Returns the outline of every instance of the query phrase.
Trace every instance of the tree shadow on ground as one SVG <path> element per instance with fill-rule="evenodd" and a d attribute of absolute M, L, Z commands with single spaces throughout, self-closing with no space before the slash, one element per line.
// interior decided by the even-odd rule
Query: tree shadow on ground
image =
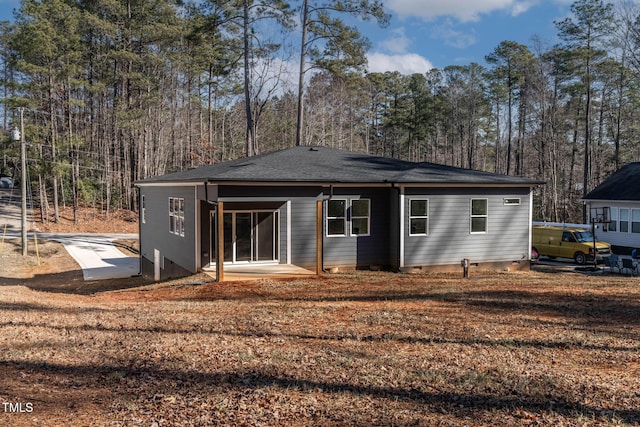
<path fill-rule="evenodd" d="M 571 418 L 585 417 L 607 423 L 617 421 L 633 424 L 640 422 L 640 410 L 613 409 L 590 405 L 567 399 L 559 386 L 556 395 L 537 396 L 524 394 L 476 393 L 465 391 L 444 390 L 426 384 L 418 384 L 411 388 L 376 386 L 369 386 L 347 381 L 323 381 L 254 370 L 206 372 L 187 370 L 170 370 L 147 365 L 141 367 L 142 361 L 131 361 L 127 364 L 117 365 L 81 365 L 71 366 L 51 363 L 15 362 L 2 362 L 5 378 L 13 377 L 20 378 L 26 371 L 30 377 L 47 377 L 52 383 L 61 382 L 72 383 L 79 392 L 78 400 L 83 392 L 98 386 L 108 388 L 113 394 L 126 399 L 133 399 L 137 405 L 135 412 L 143 412 L 153 406 L 158 396 L 163 397 L 169 389 L 172 396 L 182 394 L 194 397 L 194 390 L 204 398 L 238 392 L 244 394 L 261 389 L 277 389 L 284 393 L 325 393 L 343 401 L 346 396 L 377 400 L 383 405 L 387 402 L 403 402 L 410 405 L 417 405 L 423 412 L 425 407 L 434 412 L 449 413 L 462 418 L 477 415 L 486 416 L 487 411 L 508 411 L 521 410 L 540 415 L 552 413 Z M 56 381 L 58 375 L 65 379 Z M 531 389 L 537 389 L 533 383 Z"/>
<path fill-rule="evenodd" d="M 24 286 L 34 291 L 83 295 L 89 295 L 97 293 L 134 288 L 155 283 L 147 278 L 141 276 L 119 279 L 95 280 L 85 281 L 81 270 L 73 270 L 59 273 L 47 274 L 37 274 L 33 277 L 27 278 L 15 278 L 3 277 L 0 272 L 0 286 Z"/>

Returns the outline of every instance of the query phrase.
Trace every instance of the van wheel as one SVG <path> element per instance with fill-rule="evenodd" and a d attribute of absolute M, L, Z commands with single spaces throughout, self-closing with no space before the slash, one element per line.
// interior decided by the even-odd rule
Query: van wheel
<path fill-rule="evenodd" d="M 581 265 L 587 264 L 586 263 L 586 261 L 587 259 L 584 253 L 580 252 L 577 252 L 574 256 L 575 263 Z"/>

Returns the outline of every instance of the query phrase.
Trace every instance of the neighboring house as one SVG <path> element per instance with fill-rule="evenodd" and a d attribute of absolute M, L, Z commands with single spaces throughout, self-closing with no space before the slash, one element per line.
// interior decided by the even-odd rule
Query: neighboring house
<path fill-rule="evenodd" d="M 621 254 L 630 254 L 633 248 L 640 248 L 640 162 L 628 163 L 617 171 L 584 197 L 584 201 L 588 206 L 587 212 L 592 213 L 597 208 L 609 208 L 609 215 L 611 222 L 606 226 L 596 227 L 596 239 L 611 243 L 613 252 Z"/>
<path fill-rule="evenodd" d="M 532 189 L 543 182 L 520 177 L 507 176 L 427 163 L 417 163 L 321 147 L 303 146 L 146 179 L 136 182 L 140 196 L 140 241 L 143 272 L 159 271 L 162 277 L 194 273 L 224 260 L 223 265 L 261 263 L 292 264 L 319 272 L 333 268 L 382 268 L 405 270 L 423 267 L 460 270 L 462 259 L 490 268 L 528 268 L 531 244 Z"/>

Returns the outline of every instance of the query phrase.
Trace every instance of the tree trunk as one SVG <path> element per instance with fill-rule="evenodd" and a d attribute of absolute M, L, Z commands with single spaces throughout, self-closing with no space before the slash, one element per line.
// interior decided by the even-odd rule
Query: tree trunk
<path fill-rule="evenodd" d="M 303 0 L 302 17 L 302 35 L 301 39 L 300 62 L 299 70 L 298 93 L 297 123 L 296 128 L 296 146 L 302 145 L 304 121 L 304 86 L 306 49 L 308 26 L 308 0 Z"/>

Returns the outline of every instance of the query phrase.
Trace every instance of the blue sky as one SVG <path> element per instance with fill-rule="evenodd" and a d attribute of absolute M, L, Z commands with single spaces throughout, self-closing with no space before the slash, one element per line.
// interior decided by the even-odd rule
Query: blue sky
<path fill-rule="evenodd" d="M 361 29 L 374 44 L 369 54 L 369 71 L 381 71 L 393 70 L 408 74 L 415 72 L 423 73 L 431 67 L 443 68 L 449 65 L 467 65 L 473 62 L 484 64 L 484 57 L 495 49 L 501 41 L 512 40 L 531 47 L 535 35 L 546 48 L 558 42 L 556 28 L 554 22 L 568 17 L 573 0 L 385 0 L 385 6 L 392 15 L 391 25 L 384 30 L 372 24 L 363 25 Z"/>
<path fill-rule="evenodd" d="M 467 65 L 473 62 L 484 63 L 484 57 L 493 51 L 501 41 L 512 40 L 532 47 L 532 38 L 537 35 L 545 49 L 557 42 L 557 31 L 553 22 L 568 17 L 573 0 L 384 0 L 385 7 L 392 15 L 391 25 L 383 30 L 373 23 L 362 23 L 359 28 L 372 42 L 372 48 L 369 53 L 369 72 L 399 71 L 405 74 L 424 73 L 433 67 L 443 68 L 449 65 Z M 12 9 L 19 7 L 19 0 L 0 0 L 0 19 L 12 19 Z"/>

